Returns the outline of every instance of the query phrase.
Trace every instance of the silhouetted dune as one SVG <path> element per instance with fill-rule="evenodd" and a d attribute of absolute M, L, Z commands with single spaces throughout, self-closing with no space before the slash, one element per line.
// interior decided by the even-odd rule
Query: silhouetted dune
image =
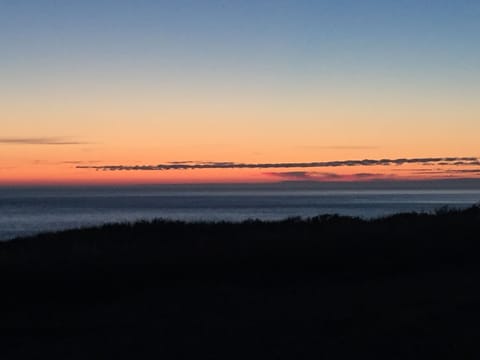
<path fill-rule="evenodd" d="M 434 214 L 407 213 L 373 220 L 327 215 L 306 219 L 292 218 L 277 222 L 247 221 L 240 223 L 189 223 L 160 220 L 65 231 L 0 243 L 2 293 L 1 298 L 1 359 L 61 358 L 66 359 L 105 358 L 207 358 L 211 359 L 280 358 L 342 358 L 363 357 L 389 359 L 448 357 L 472 358 L 479 354 L 477 343 L 480 336 L 480 207 L 475 206 L 465 210 L 440 209 Z"/>

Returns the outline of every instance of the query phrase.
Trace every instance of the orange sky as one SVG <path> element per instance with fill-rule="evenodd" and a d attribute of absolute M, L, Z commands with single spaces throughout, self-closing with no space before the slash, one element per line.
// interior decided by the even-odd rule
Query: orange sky
<path fill-rule="evenodd" d="M 417 2 L 403 3 L 373 0 L 367 4 L 349 0 L 345 6 L 330 2 L 285 1 L 282 8 L 262 1 L 217 3 L 208 1 L 182 6 L 174 2 L 152 2 L 112 4 L 85 0 L 68 6 L 62 2 L 27 2 L 24 7 L 14 1 L 0 10 L 0 43 L 3 47 L 0 68 L 0 184 L 253 182 L 293 180 L 369 180 L 375 178 L 477 177 L 478 164 L 429 166 L 420 164 L 366 167 L 178 170 L 172 171 L 99 171 L 75 167 L 90 165 L 153 165 L 179 161 L 251 163 L 276 163 L 431 157 L 480 157 L 478 137 L 480 133 L 480 51 L 478 45 L 480 29 L 476 2 L 455 1 L 447 8 L 434 4 L 426 7 Z"/>

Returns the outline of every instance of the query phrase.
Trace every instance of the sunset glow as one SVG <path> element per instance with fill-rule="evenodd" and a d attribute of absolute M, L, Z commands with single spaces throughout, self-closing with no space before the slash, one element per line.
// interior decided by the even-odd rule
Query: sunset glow
<path fill-rule="evenodd" d="M 0 78 L 0 184 L 101 184 L 266 182 L 289 181 L 359 181 L 480 177 L 480 163 L 417 164 L 291 168 L 219 168 L 211 169 L 102 171 L 91 167 L 114 166 L 149 166 L 174 162 L 301 163 L 371 159 L 479 157 L 478 138 L 480 131 L 480 92 L 479 3 L 465 0 L 429 2 L 425 1 L 281 1 L 229 2 L 217 1 L 48 1 L 5 1 L 0 3 Z"/>

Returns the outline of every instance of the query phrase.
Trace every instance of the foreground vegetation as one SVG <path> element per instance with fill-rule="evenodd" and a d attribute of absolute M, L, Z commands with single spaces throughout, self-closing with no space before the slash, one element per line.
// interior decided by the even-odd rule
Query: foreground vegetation
<path fill-rule="evenodd" d="M 277 359 L 370 357 L 382 359 L 429 358 L 446 355 L 455 358 L 476 358 L 480 353 L 477 344 L 480 334 L 480 207 L 476 206 L 465 210 L 440 210 L 435 214 L 403 214 L 372 220 L 330 215 L 307 219 L 289 219 L 277 222 L 249 221 L 238 223 L 190 223 L 162 221 L 107 225 L 101 227 L 60 232 L 0 243 L 1 304 L 0 339 L 1 359 L 61 358 L 65 359 L 108 358 L 124 359 L 160 357 L 170 359 L 187 358 L 232 359 L 259 358 Z"/>

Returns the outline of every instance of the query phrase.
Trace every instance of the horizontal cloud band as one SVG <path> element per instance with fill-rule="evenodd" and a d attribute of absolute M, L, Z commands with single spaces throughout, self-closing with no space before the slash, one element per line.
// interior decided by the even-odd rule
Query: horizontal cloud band
<path fill-rule="evenodd" d="M 282 168 L 305 168 L 355 166 L 384 166 L 410 164 L 449 165 L 479 165 L 480 159 L 476 157 L 437 157 L 435 158 L 413 158 L 381 159 L 375 160 L 371 159 L 315 162 L 299 162 L 291 163 L 287 162 L 275 163 L 247 163 L 225 162 L 173 162 L 155 165 L 118 165 L 76 166 L 76 168 L 83 169 L 93 169 L 107 171 L 154 171 L 177 170 L 212 169 L 259 169 Z"/>
<path fill-rule="evenodd" d="M 49 137 L 27 138 L 10 138 L 0 137 L 0 144 L 6 144 L 29 145 L 75 145 L 88 144 L 84 142 L 74 141 L 68 138 L 62 137 Z"/>

